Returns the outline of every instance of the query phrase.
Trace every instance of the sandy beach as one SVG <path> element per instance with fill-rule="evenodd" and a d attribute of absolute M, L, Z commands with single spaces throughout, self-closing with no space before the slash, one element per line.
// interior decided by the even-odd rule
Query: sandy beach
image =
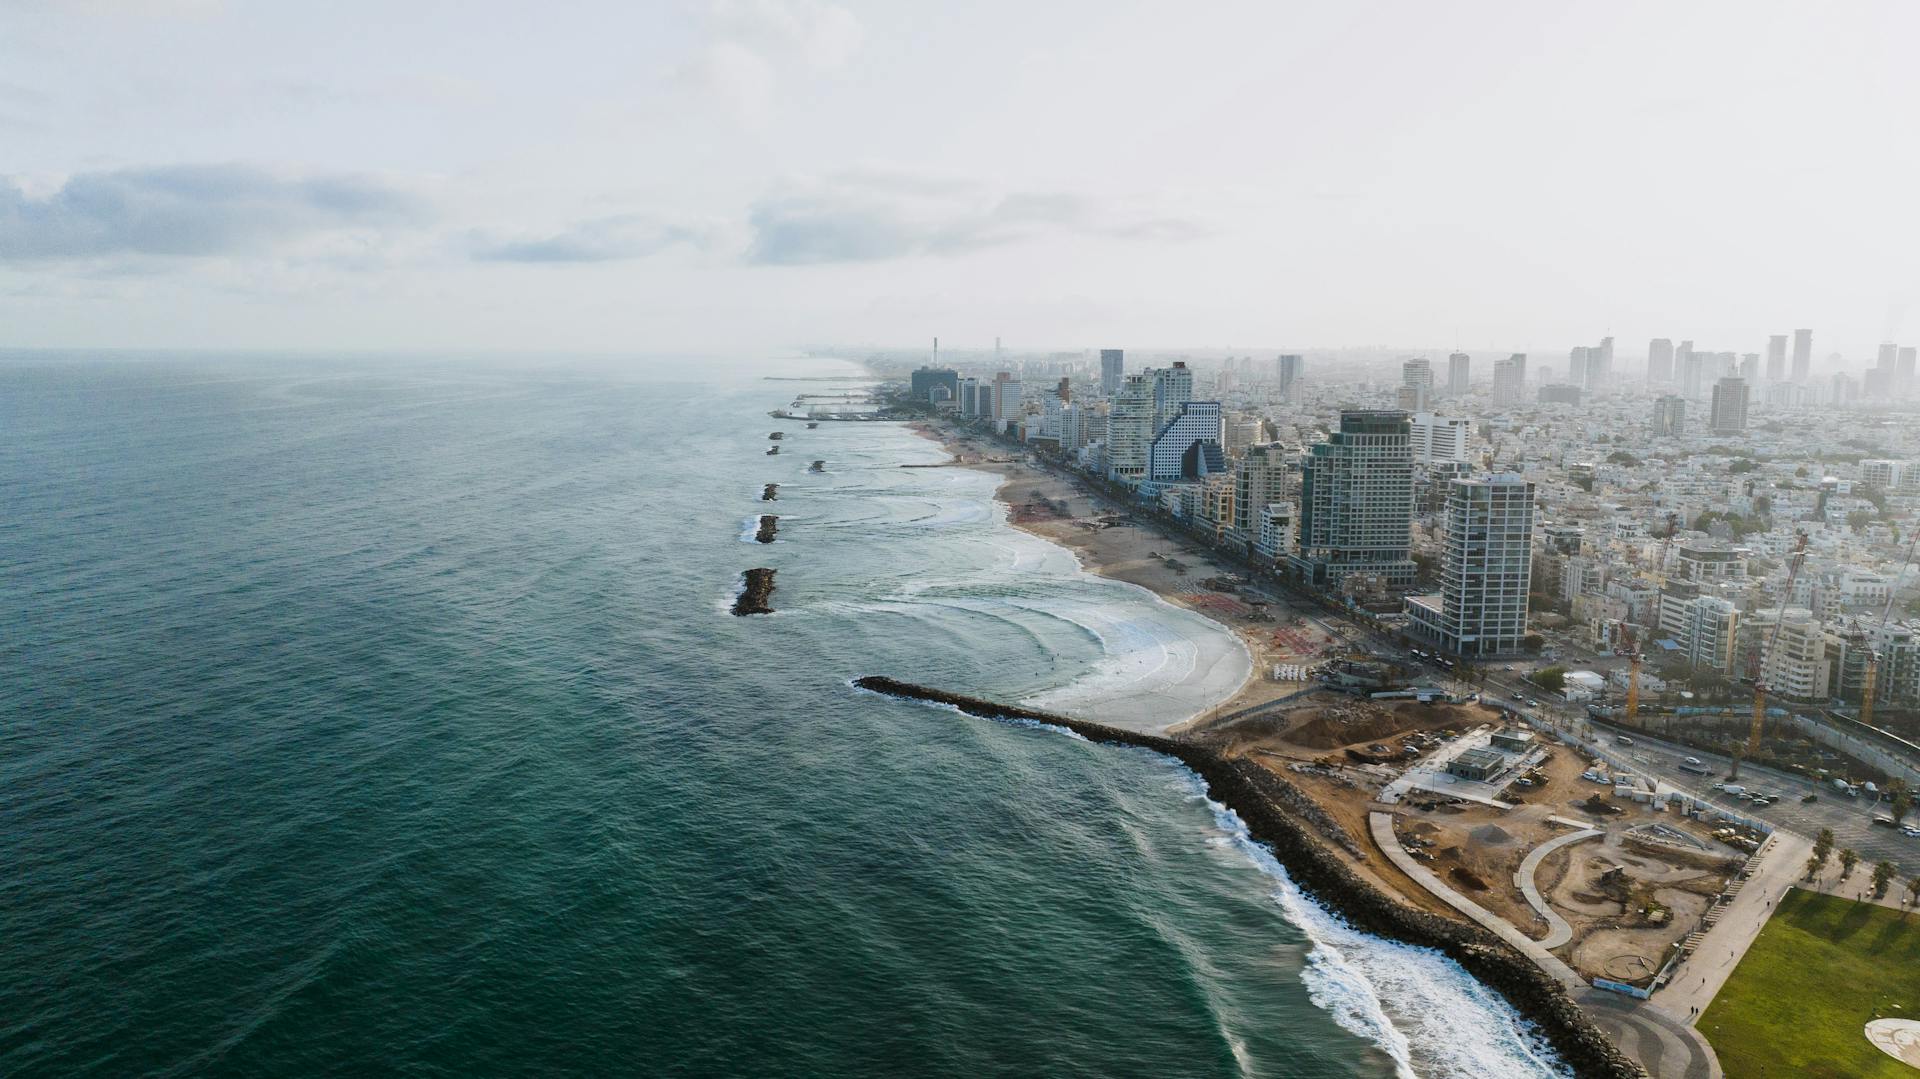
<path fill-rule="evenodd" d="M 954 458 L 954 465 L 994 472 L 1003 479 L 995 496 L 1008 506 L 1010 524 L 1073 551 L 1086 571 L 1144 588 L 1171 604 L 1199 614 L 1231 630 L 1243 649 L 1219 648 L 1199 639 L 1191 668 L 1180 681 L 1180 698 L 1107 699 L 1098 702 L 1098 721 L 1138 730 L 1157 731 L 1210 724 L 1224 718 L 1257 715 L 1267 704 L 1306 687 L 1301 683 L 1275 681 L 1269 676 L 1275 665 L 1308 661 L 1336 639 L 1311 617 L 1306 617 L 1275 598 L 1261 612 L 1238 595 L 1210 590 L 1203 581 L 1235 570 L 1202 549 L 1162 533 L 1150 523 L 1124 522 L 1125 509 L 1065 471 L 1027 465 L 1019 449 L 938 423 L 915 422 L 912 429 L 942 445 Z M 1077 702 L 1072 693 L 1050 694 L 1035 704 L 1071 712 Z"/>

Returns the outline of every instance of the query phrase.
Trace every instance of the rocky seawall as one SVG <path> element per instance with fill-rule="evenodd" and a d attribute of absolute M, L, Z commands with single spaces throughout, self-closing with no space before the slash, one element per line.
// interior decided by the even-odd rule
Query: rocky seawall
<path fill-rule="evenodd" d="M 1298 884 L 1358 929 L 1381 937 L 1439 950 L 1509 1001 L 1518 1012 L 1536 1024 L 1559 1055 L 1581 1078 L 1644 1079 L 1645 1073 L 1626 1057 L 1549 975 L 1487 931 L 1415 909 L 1364 881 L 1313 833 L 1331 822 L 1312 800 L 1280 776 L 1252 762 L 1227 758 L 1208 746 L 938 690 L 882 676 L 865 676 L 854 681 L 856 687 L 898 698 L 944 704 L 981 718 L 1025 720 L 1063 727 L 1094 741 L 1141 747 L 1175 757 L 1205 780 L 1212 796 L 1236 812 L 1254 838 L 1266 844 Z"/>
<path fill-rule="evenodd" d="M 774 590 L 775 569 L 761 567 L 745 570 L 742 591 L 733 604 L 732 613 L 736 616 L 774 613 L 768 599 Z"/>
<path fill-rule="evenodd" d="M 777 515 L 766 514 L 759 517 L 755 538 L 758 543 L 772 543 L 776 537 L 779 519 Z"/>
<path fill-rule="evenodd" d="M 761 501 L 772 501 L 777 500 L 777 493 L 780 485 L 776 483 L 768 483 L 764 485 Z"/>

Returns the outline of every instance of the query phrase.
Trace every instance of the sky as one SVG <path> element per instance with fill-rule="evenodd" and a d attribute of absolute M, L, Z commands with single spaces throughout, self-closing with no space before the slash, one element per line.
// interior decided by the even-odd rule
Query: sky
<path fill-rule="evenodd" d="M 0 346 L 707 352 L 942 341 L 958 346 L 1310 348 L 1385 344 L 1552 353 L 1614 334 L 1628 356 L 1659 335 L 1718 351 L 1764 351 L 1766 335 L 1813 327 L 1817 352 L 1866 363 L 1879 340 L 1920 341 L 1920 3 L 1210 3 L 687 0 L 558 3 L 175 0 L 0 0 Z"/>

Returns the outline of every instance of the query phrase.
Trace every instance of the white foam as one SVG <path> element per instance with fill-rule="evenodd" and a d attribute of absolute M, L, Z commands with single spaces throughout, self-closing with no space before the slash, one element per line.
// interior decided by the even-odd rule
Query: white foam
<path fill-rule="evenodd" d="M 1328 1012 L 1339 1026 L 1373 1043 L 1391 1059 L 1402 1079 L 1571 1079 L 1572 1072 L 1554 1056 L 1542 1037 L 1501 997 L 1439 951 L 1386 940 L 1359 931 L 1303 893 L 1265 846 L 1253 840 L 1237 813 L 1206 796 L 1204 784 L 1196 775 L 1192 780 L 1228 841 L 1277 884 L 1273 896 L 1288 919 L 1314 943 L 1301 977 L 1313 1002 Z"/>

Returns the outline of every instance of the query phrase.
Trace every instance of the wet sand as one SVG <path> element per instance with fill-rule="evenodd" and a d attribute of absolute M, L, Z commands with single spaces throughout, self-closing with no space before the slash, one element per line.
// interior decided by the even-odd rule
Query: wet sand
<path fill-rule="evenodd" d="M 1268 675 L 1274 665 L 1307 658 L 1293 646 L 1317 647 L 1332 639 L 1310 619 L 1304 627 L 1289 624 L 1297 612 L 1278 599 L 1265 608 L 1276 622 L 1253 621 L 1251 608 L 1234 597 L 1211 592 L 1201 584 L 1204 579 L 1236 570 L 1183 540 L 1165 535 L 1150 523 L 1119 523 L 1102 528 L 1103 521 L 1124 519 L 1125 510 L 1066 471 L 1028 465 L 1017 448 L 935 423 L 915 422 L 912 429 L 942 445 L 961 466 L 994 472 L 1003 478 L 995 496 L 1008 506 L 1010 524 L 1069 549 L 1087 571 L 1145 588 L 1171 604 L 1194 611 L 1231 630 L 1245 648 L 1245 657 L 1201 656 L 1183 683 L 1219 702 L 1197 713 L 1176 713 L 1152 699 L 1139 702 L 1138 715 L 1115 715 L 1109 702 L 1094 719 L 1134 729 L 1155 731 L 1207 724 L 1229 715 L 1259 712 L 1265 704 L 1306 687 L 1299 683 L 1273 681 Z M 1072 693 L 1046 696 L 1046 706 L 1071 711 Z M 1035 502 L 1036 495 L 1052 504 Z"/>

